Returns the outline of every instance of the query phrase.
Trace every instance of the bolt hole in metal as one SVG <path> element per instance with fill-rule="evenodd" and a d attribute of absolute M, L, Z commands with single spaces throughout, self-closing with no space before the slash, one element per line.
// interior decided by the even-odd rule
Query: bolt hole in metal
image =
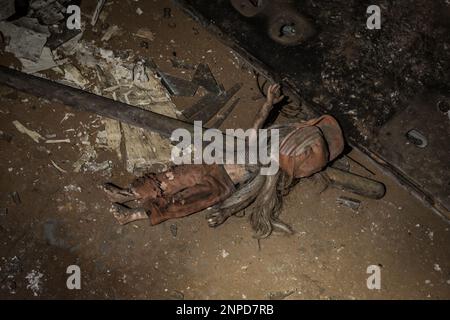
<path fill-rule="evenodd" d="M 406 137 L 408 141 L 414 145 L 419 148 L 426 148 L 428 145 L 428 140 L 422 133 L 415 129 L 412 129 L 406 133 Z"/>
<path fill-rule="evenodd" d="M 283 45 L 289 46 L 293 46 L 301 44 L 315 35 L 315 30 L 311 24 L 305 17 L 298 13 L 291 11 L 282 12 L 271 19 L 268 32 L 269 36 L 275 41 Z"/>
<path fill-rule="evenodd" d="M 439 111 L 444 114 L 445 114 L 449 113 L 450 109 L 450 103 L 446 100 L 441 100 L 437 102 L 437 106 Z"/>
<path fill-rule="evenodd" d="M 290 1 L 249 0 L 230 0 L 233 7 L 241 14 L 246 17 L 254 17 L 258 15 L 268 21 L 268 34 L 271 39 L 283 45 L 290 46 L 298 45 L 315 35 L 315 29 L 308 19 L 296 10 Z"/>
<path fill-rule="evenodd" d="M 292 23 L 290 24 L 283 25 L 281 29 L 280 30 L 280 37 L 287 36 L 295 36 L 297 32 L 296 29 L 295 24 Z"/>

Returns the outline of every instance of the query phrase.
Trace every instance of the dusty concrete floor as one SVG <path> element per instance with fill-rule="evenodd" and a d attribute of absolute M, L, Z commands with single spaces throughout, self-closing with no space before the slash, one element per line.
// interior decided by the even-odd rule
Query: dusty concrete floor
<path fill-rule="evenodd" d="M 98 186 L 107 180 L 126 185 L 132 178 L 113 152 L 99 151 L 99 161 L 111 159 L 114 166 L 110 177 L 102 173 L 74 173 L 69 169 L 80 156 L 79 132 L 87 131 L 93 144 L 96 134 L 102 128 L 96 115 L 79 113 L 60 124 L 69 108 L 52 104 L 0 86 L 0 130 L 13 136 L 11 143 L 0 139 L 0 207 L 8 207 L 7 215 L 0 215 L 0 297 L 8 299 L 23 298 L 70 298 L 257 299 L 280 298 L 289 293 L 288 299 L 387 299 L 450 298 L 450 226 L 377 168 L 364 156 L 353 150 L 352 155 L 375 173 L 374 177 L 387 185 L 387 194 L 381 201 L 362 199 L 362 205 L 358 212 L 336 205 L 336 198 L 344 192 L 332 188 L 321 193 L 321 186 L 310 179 L 303 181 L 286 197 L 281 217 L 296 230 L 295 236 L 274 235 L 262 242 L 260 250 L 245 218 L 233 218 L 217 229 L 209 229 L 203 215 L 196 215 L 152 227 L 146 222 L 137 222 L 123 227 L 118 225 L 110 212 L 110 205 Z M 224 127 L 247 127 L 261 102 L 253 99 L 258 93 L 252 73 L 240 64 L 233 53 L 167 1 L 114 1 L 108 8 L 108 24 L 117 24 L 126 31 L 123 35 L 106 43 L 100 43 L 102 30 L 86 32 L 85 37 L 114 50 L 130 49 L 153 58 L 160 68 L 175 73 L 167 59 L 174 55 L 195 63 L 204 60 L 210 65 L 216 77 L 227 88 L 237 82 L 244 82 L 244 88 L 237 94 L 242 100 Z M 11 123 L 15 120 L 43 134 L 57 134 L 57 138 L 71 138 L 71 144 L 46 145 L 37 144 L 27 136 L 19 133 Z M 73 263 L 81 267 L 82 290 L 69 291 L 66 286 L 66 268 Z M 381 290 L 369 290 L 366 285 L 368 265 L 380 265 L 382 279 Z M 140 39 L 129 36 L 143 25 L 155 31 L 155 39 L 147 49 L 140 47 Z M 34 293 L 26 276 L 43 274 Z M 162 16 L 164 7 L 172 7 L 173 18 L 165 20 Z M 174 100 L 180 109 L 196 98 Z M 10 192 L 19 192 L 21 203 L 16 205 L 10 197 Z M 95 3 L 86 1 L 81 11 L 92 12 Z M 64 174 L 56 170 L 51 160 L 69 172 Z M 351 170 L 371 176 L 355 164 Z M 139 16 L 134 12 L 138 6 L 147 14 Z"/>

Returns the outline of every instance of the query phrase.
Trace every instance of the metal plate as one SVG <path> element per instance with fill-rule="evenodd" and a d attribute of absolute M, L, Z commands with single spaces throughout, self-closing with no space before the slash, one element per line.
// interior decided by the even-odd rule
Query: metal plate
<path fill-rule="evenodd" d="M 290 87 L 318 113 L 328 113 L 336 117 L 343 128 L 348 142 L 375 158 L 424 199 L 449 217 L 448 184 L 442 187 L 442 171 L 445 167 L 445 156 L 438 156 L 439 161 L 412 161 L 427 153 L 437 155 L 442 144 L 431 141 L 425 152 L 405 147 L 402 157 L 409 160 L 399 161 L 399 154 L 393 154 L 399 142 L 394 139 L 379 141 L 386 124 L 392 125 L 409 107 L 409 103 L 415 96 L 432 88 L 439 88 L 439 92 L 450 93 L 450 28 L 450 4 L 425 0 L 415 0 L 400 2 L 381 0 L 377 3 L 382 9 L 382 30 L 369 30 L 366 26 L 368 6 L 373 2 L 356 0 L 275 0 L 271 1 L 271 10 L 266 9 L 250 17 L 241 14 L 233 8 L 229 0 L 177 0 L 185 9 L 251 63 Z M 270 30 L 276 16 L 283 13 L 297 14 L 311 22 L 315 32 L 313 36 L 296 45 L 285 45 L 271 38 Z M 436 137 L 448 135 L 448 127 L 435 125 L 430 127 Z M 436 111 L 435 106 L 425 105 L 423 110 L 431 108 Z"/>
<path fill-rule="evenodd" d="M 410 178 L 417 188 L 421 190 L 428 197 L 428 201 L 433 201 L 449 210 L 450 206 L 450 119 L 447 113 L 442 112 L 438 107 L 439 101 L 450 101 L 446 96 L 431 93 L 422 96 L 413 101 L 410 106 L 390 120 L 381 130 L 379 136 L 379 143 L 375 150 L 384 158 L 389 160 L 390 164 L 403 175 Z M 418 132 L 426 139 L 426 145 L 422 145 L 407 137 L 411 130 Z"/>

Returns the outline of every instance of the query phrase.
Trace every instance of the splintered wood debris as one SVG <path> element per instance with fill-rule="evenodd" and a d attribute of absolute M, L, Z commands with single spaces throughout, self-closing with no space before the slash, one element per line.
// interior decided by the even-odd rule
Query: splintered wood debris
<path fill-rule="evenodd" d="M 25 17 L 14 23 L 0 22 L 0 30 L 9 36 L 6 50 L 11 52 L 22 61 L 22 72 L 35 73 L 51 68 L 55 73 L 52 80 L 131 105 L 175 118 L 179 114 L 166 89 L 162 86 L 151 61 L 134 55 L 130 50 L 114 51 L 101 48 L 100 44 L 83 40 L 83 33 L 73 37 L 52 51 L 45 44 L 50 34 L 47 27 L 34 18 Z M 99 165 L 93 163 L 95 148 L 108 149 L 116 153 L 128 171 L 137 175 L 150 170 L 165 168 L 170 161 L 171 146 L 169 140 L 161 138 L 158 134 L 102 117 L 101 122 L 105 129 L 95 133 L 95 144 L 91 145 L 90 141 L 81 136 L 80 152 L 83 156 L 74 164 L 74 170 L 79 173 L 82 169 L 96 171 L 102 168 L 110 169 L 110 163 Z M 28 129 L 17 121 L 13 123 L 19 131 L 29 136 L 38 143 L 42 140 L 48 143 L 70 143 L 70 139 L 47 140 L 36 132 Z M 105 43 L 121 30 L 113 25 L 105 33 L 100 43 Z M 106 1 L 99 1 L 96 9 L 92 16 L 92 25 L 98 20 Z M 152 41 L 153 33 L 147 29 L 140 29 L 136 36 Z M 95 127 L 91 125 L 82 125 L 84 129 Z M 44 16 L 47 20 L 60 17 Z M 61 123 L 71 115 L 66 114 Z M 37 74 L 47 78 L 48 74 Z"/>
<path fill-rule="evenodd" d="M 142 59 L 138 59 L 130 53 L 126 59 L 116 56 L 114 52 L 97 47 L 88 42 L 78 41 L 77 43 L 63 46 L 61 51 L 68 50 L 67 55 L 73 55 L 74 59 L 73 65 L 69 64 L 63 66 L 66 81 L 70 81 L 74 85 L 88 91 L 144 109 L 176 118 L 178 112 L 170 97 L 155 74 L 148 66 L 148 62 Z M 171 145 L 169 141 L 152 132 L 147 132 L 141 129 L 110 119 L 102 118 L 105 129 L 97 133 L 96 142 L 96 147 L 109 149 L 115 152 L 120 160 L 123 160 L 127 171 L 139 175 L 147 171 L 166 167 L 170 160 Z"/>
<path fill-rule="evenodd" d="M 3 41 L 5 45 L 5 51 L 13 54 L 22 63 L 22 71 L 26 73 L 33 73 L 57 67 L 58 63 L 54 59 L 52 50 L 56 48 L 61 44 L 80 33 L 80 30 L 68 30 L 64 18 L 66 11 L 66 7 L 60 3 L 64 0 L 52 1 L 32 1 L 29 3 L 30 7 L 26 15 L 19 18 L 3 20 L 12 17 L 15 11 L 14 1 L 6 0 L 0 2 L 0 31 L 4 37 Z"/>
<path fill-rule="evenodd" d="M 0 22 L 0 32 L 6 36 L 9 40 L 8 44 L 4 47 L 6 52 L 14 53 L 17 58 L 27 59 L 32 61 L 37 62 L 41 56 L 42 50 L 48 38 L 48 34 L 40 32 L 18 25 L 14 23 L 4 22 Z"/>

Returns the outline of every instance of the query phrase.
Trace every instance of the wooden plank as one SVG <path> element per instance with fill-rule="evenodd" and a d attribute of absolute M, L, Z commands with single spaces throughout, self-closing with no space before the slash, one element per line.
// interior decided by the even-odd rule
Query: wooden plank
<path fill-rule="evenodd" d="M 170 163 L 171 147 L 170 140 L 162 138 L 159 134 L 145 131 L 139 128 L 126 124 L 122 124 L 122 128 L 124 139 L 125 149 L 126 167 L 127 171 L 136 175 L 140 175 L 145 172 L 152 171 L 158 171 L 167 167 Z M 153 103 L 148 105 L 137 106 L 140 108 L 160 114 L 168 116 L 172 118 L 176 118 L 176 107 L 172 102 L 164 87 L 160 83 L 152 74 L 149 74 L 149 81 L 145 83 L 135 82 L 137 87 L 146 91 L 149 98 Z"/>

